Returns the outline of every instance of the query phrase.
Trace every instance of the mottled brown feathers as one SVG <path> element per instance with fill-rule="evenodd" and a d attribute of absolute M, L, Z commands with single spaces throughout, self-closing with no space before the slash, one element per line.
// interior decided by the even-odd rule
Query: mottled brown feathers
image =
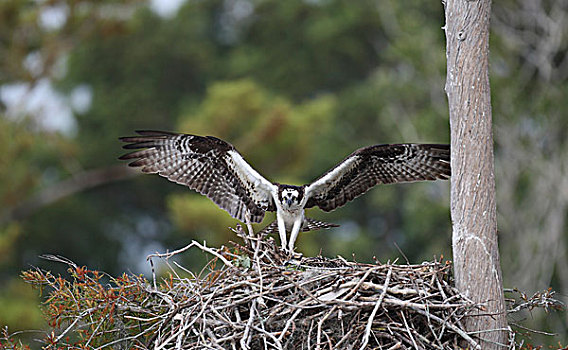
<path fill-rule="evenodd" d="M 307 190 L 310 197 L 305 208 L 317 206 L 326 211 L 330 211 L 345 204 L 364 193 L 377 184 L 384 184 L 442 179 L 448 179 L 450 175 L 450 150 L 449 145 L 435 144 L 396 144 L 392 145 L 376 145 L 358 149 L 350 155 L 342 162 L 308 186 Z"/>
<path fill-rule="evenodd" d="M 156 173 L 174 182 L 185 185 L 208 197 L 220 207 L 225 210 L 232 216 L 241 221 L 246 222 L 246 212 L 250 213 L 250 222 L 261 222 L 266 210 L 275 209 L 270 197 L 263 193 L 256 193 L 254 185 L 244 176 L 238 174 L 239 168 L 233 163 L 234 159 L 228 151 L 235 151 L 231 144 L 212 136 L 201 136 L 154 131 L 136 131 L 141 136 L 123 137 L 119 139 L 127 143 L 123 148 L 137 150 L 119 157 L 123 160 L 133 160 L 129 165 L 135 167 L 141 167 L 144 173 Z"/>

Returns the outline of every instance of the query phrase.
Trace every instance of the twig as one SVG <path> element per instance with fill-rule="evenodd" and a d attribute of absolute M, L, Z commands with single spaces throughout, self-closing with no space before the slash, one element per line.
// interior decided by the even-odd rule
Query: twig
<path fill-rule="evenodd" d="M 55 343 L 59 342 L 66 334 L 74 328 L 76 324 L 84 318 L 84 317 L 92 312 L 98 308 L 89 308 L 81 313 L 80 315 L 76 316 L 75 320 L 55 339 Z"/>
<path fill-rule="evenodd" d="M 353 295 L 360 287 L 364 282 L 369 275 L 373 272 L 379 269 L 381 267 L 377 267 L 369 269 L 368 269 L 363 276 L 351 291 L 343 298 L 341 299 L 345 300 Z"/>
<path fill-rule="evenodd" d="M 294 313 L 287 321 L 284 328 L 281 332 L 280 337 L 279 335 L 278 339 L 280 342 L 285 335 L 288 329 L 294 321 L 297 316 L 301 313 L 302 309 L 303 308 L 298 308 Z"/>
<path fill-rule="evenodd" d="M 533 333 L 540 334 L 548 336 L 558 336 L 558 334 L 556 333 L 551 333 L 533 329 L 520 325 L 521 324 L 511 322 L 511 325 L 522 329 L 529 332 Z"/>
<path fill-rule="evenodd" d="M 165 253 L 156 253 L 148 255 L 147 260 L 149 260 L 154 257 L 158 257 L 168 259 L 173 256 L 180 253 L 186 251 L 194 246 L 215 256 L 221 260 L 226 266 L 234 267 L 234 265 L 220 254 L 216 251 L 206 246 L 206 242 L 202 245 L 193 239 L 190 244 L 184 247 L 174 251 Z"/>
<path fill-rule="evenodd" d="M 340 341 L 335 344 L 334 349 L 340 349 L 339 346 L 343 344 L 349 337 L 354 331 L 354 328 L 352 328 L 339 340 Z"/>
<path fill-rule="evenodd" d="M 388 287 L 392 273 L 392 266 L 388 271 L 383 288 L 383 290 L 374 308 L 370 315 L 367 323 L 362 345 L 361 344 L 360 350 L 364 350 L 368 343 L 373 321 L 379 308 L 382 303 L 388 289 Z"/>
<path fill-rule="evenodd" d="M 247 211 L 245 214 L 246 225 L 248 230 L 248 234 L 250 238 L 254 238 L 254 232 L 250 219 L 250 213 Z M 260 245 L 260 242 L 257 242 L 256 246 Z"/>
<path fill-rule="evenodd" d="M 471 344 L 474 349 L 481 349 L 480 345 L 466 333 L 460 329 L 449 323 L 447 323 L 442 319 L 434 315 L 430 314 L 429 313 L 429 317 L 435 321 L 441 324 L 444 324 L 453 331 L 460 335 L 463 338 Z M 417 308 L 413 308 L 416 312 L 425 316 L 426 316 L 427 312 L 421 309 Z"/>
<path fill-rule="evenodd" d="M 258 255 L 261 244 L 261 240 L 257 240 L 256 244 L 254 246 L 254 253 L 253 257 L 254 263 L 256 266 L 259 278 L 259 293 L 260 291 L 259 303 L 264 306 L 264 302 L 262 298 L 263 290 L 263 277 L 260 265 L 259 254 Z M 253 236 L 254 234 L 253 229 L 247 214 L 247 226 L 249 230 L 249 235 Z"/>
<path fill-rule="evenodd" d="M 421 348 L 419 348 L 415 340 L 409 327 L 403 312 L 399 312 L 404 323 L 404 325 L 408 334 L 410 339 L 411 339 L 413 345 L 416 350 L 421 350 Z"/>
<path fill-rule="evenodd" d="M 321 348 L 321 341 L 322 325 L 337 308 L 337 305 L 336 305 L 332 307 L 318 323 L 317 330 L 317 337 L 316 350 L 322 349 Z"/>
<path fill-rule="evenodd" d="M 283 349 L 280 341 L 272 334 L 263 329 L 253 325 L 251 327 L 259 332 L 264 334 L 274 341 L 274 346 L 278 349 L 282 350 Z"/>
<path fill-rule="evenodd" d="M 244 333 L 240 341 L 241 349 L 245 350 L 249 350 L 248 344 L 250 340 L 249 337 L 250 330 L 251 330 L 254 318 L 254 315 L 256 307 L 256 299 L 254 299 L 251 305 L 249 313 L 249 319 L 248 319 Z"/>
<path fill-rule="evenodd" d="M 183 327 L 180 327 L 180 330 L 177 332 L 183 332 L 190 328 L 201 316 L 205 311 L 208 305 L 211 301 L 215 295 L 215 292 L 212 292 L 207 301 L 203 304 L 200 312 L 199 313 L 193 320 Z M 155 350 L 159 350 L 166 346 L 168 343 L 176 337 L 176 334 L 173 334 L 165 340 L 160 344 L 156 346 L 155 345 Z M 176 310 L 175 309 L 174 314 Z"/>

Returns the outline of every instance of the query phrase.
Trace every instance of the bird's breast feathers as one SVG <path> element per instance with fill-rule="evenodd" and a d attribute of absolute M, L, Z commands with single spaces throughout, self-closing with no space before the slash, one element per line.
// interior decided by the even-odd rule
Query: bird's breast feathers
<path fill-rule="evenodd" d="M 297 209 L 286 209 L 282 208 L 282 209 L 277 211 L 277 216 L 281 218 L 284 221 L 285 225 L 287 231 L 291 230 L 291 229 L 293 225 L 297 220 L 301 218 L 303 221 L 304 215 L 304 211 L 302 208 L 298 207 Z"/>

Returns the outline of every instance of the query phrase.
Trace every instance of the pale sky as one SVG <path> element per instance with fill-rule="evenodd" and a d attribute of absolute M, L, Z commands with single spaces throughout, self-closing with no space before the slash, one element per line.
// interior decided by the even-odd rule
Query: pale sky
<path fill-rule="evenodd" d="M 181 6 L 186 0 L 150 0 L 150 6 L 152 10 L 158 14 L 163 17 L 169 17 L 174 15 Z"/>
<path fill-rule="evenodd" d="M 90 107 L 92 96 L 92 92 L 89 86 L 83 85 L 76 87 L 68 97 L 55 90 L 50 79 L 42 78 L 34 85 L 24 82 L 16 82 L 0 85 L 0 100 L 7 108 L 6 114 L 8 118 L 16 119 L 28 116 L 33 117 L 37 127 L 49 131 L 57 131 L 72 137 L 77 131 L 77 124 L 73 113 L 85 113 Z M 64 4 L 45 7 L 38 19 L 40 26 L 47 31 L 57 30 L 64 25 L 68 14 L 68 9 Z M 173 17 L 186 0 L 149 0 L 150 8 L 162 17 Z M 31 53 L 25 60 L 24 65 L 33 75 L 42 71 L 41 62 L 41 57 L 38 57 L 39 53 Z"/>

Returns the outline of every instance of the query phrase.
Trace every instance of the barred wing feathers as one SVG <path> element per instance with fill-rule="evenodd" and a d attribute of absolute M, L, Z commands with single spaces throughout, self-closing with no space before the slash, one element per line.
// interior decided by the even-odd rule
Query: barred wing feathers
<path fill-rule="evenodd" d="M 306 187 L 305 195 L 308 198 L 306 208 L 317 206 L 326 211 L 330 211 L 342 206 L 348 202 L 361 195 L 377 184 L 384 184 L 442 179 L 448 179 L 450 175 L 450 150 L 449 145 L 435 144 L 395 144 L 391 145 L 376 145 L 358 149 L 331 170 Z"/>
<path fill-rule="evenodd" d="M 127 143 L 123 148 L 137 150 L 119 157 L 124 160 L 135 160 L 128 164 L 134 167 L 142 167 L 142 173 L 156 173 L 172 181 L 186 186 L 206 196 L 236 219 L 246 222 L 246 213 L 249 213 L 251 222 L 261 222 L 266 210 L 274 211 L 275 207 L 271 194 L 277 187 L 264 178 L 249 165 L 231 144 L 211 136 L 202 136 L 156 131 L 136 131 L 141 136 L 123 137 L 119 139 Z"/>

